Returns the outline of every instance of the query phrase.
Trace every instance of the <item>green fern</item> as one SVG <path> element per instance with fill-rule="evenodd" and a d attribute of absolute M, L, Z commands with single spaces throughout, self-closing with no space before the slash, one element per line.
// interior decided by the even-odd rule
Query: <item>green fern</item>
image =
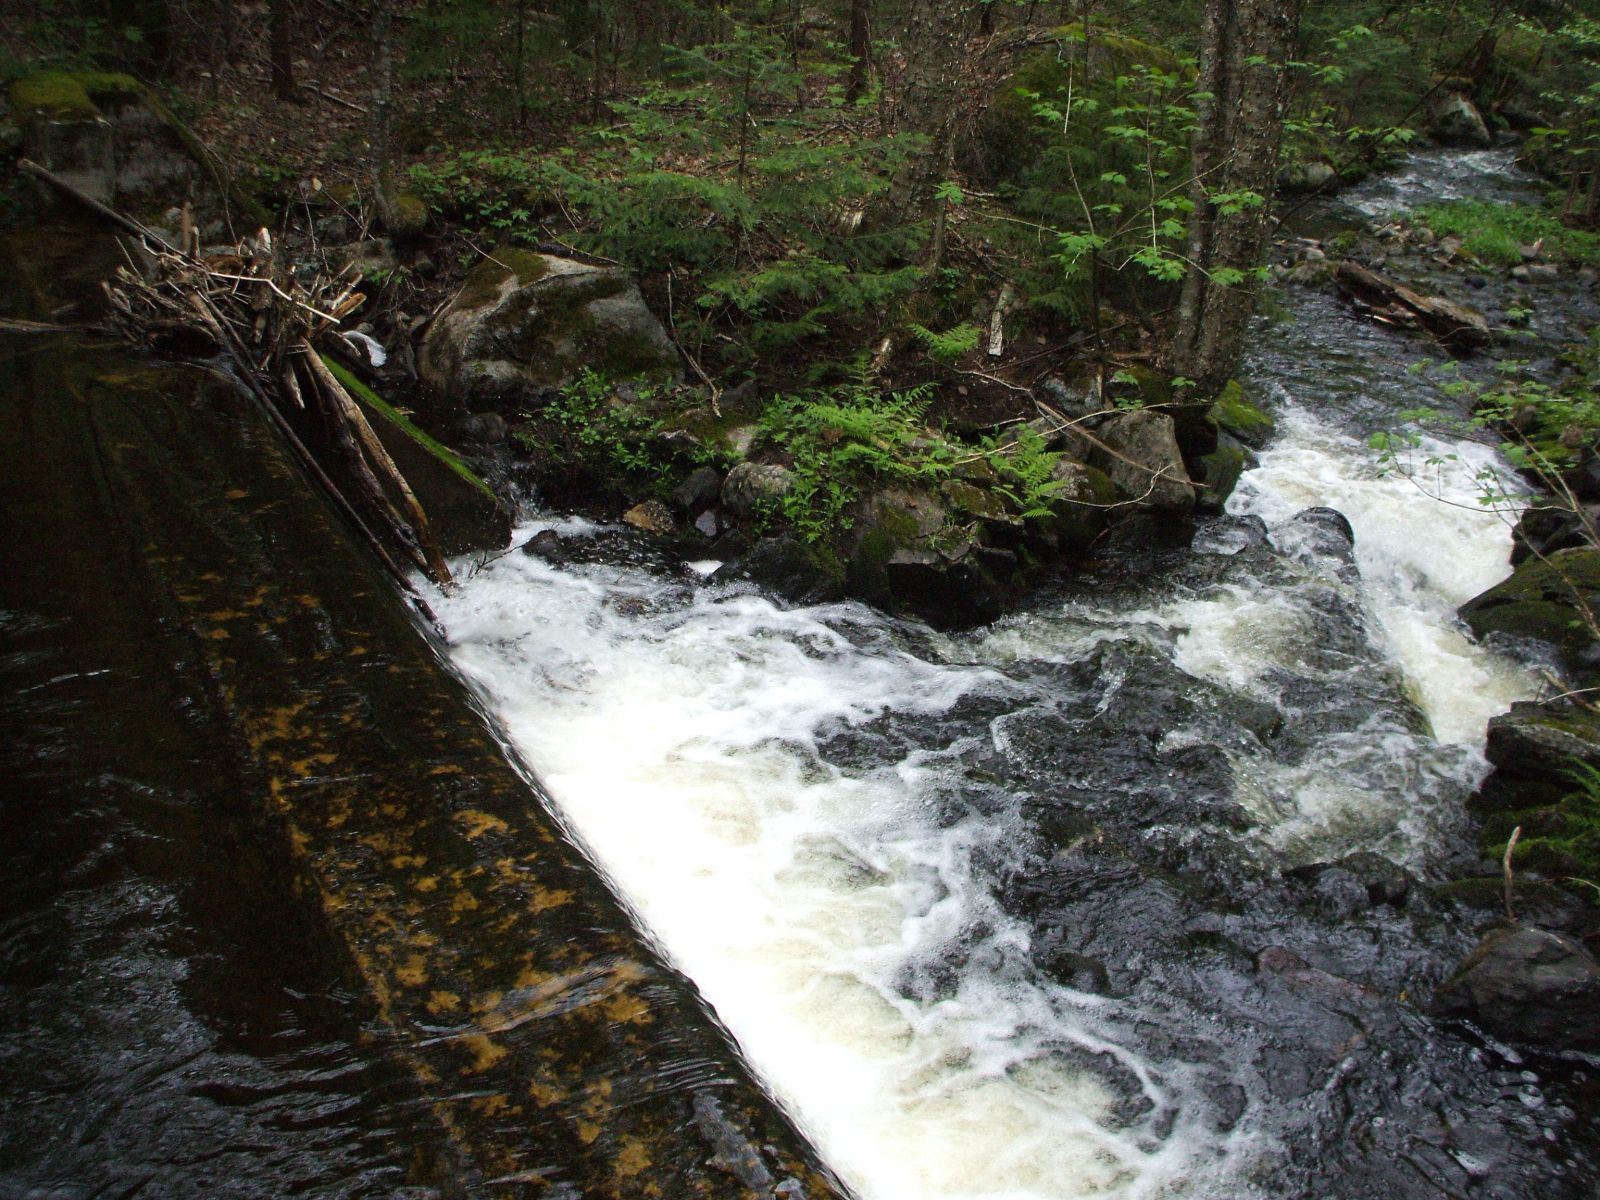
<path fill-rule="evenodd" d="M 931 357 L 940 362 L 948 364 L 956 361 L 976 348 L 980 339 L 980 330 L 972 323 L 962 323 L 944 331 L 935 331 L 916 323 L 910 323 L 911 331 L 924 345 Z"/>

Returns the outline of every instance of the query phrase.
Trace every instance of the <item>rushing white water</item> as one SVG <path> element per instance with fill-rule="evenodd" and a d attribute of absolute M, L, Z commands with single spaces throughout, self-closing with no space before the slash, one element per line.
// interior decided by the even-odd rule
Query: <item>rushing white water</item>
<path fill-rule="evenodd" d="M 1280 396 L 1283 436 L 1261 455 L 1260 467 L 1247 475 L 1231 501 L 1229 511 L 1259 515 L 1272 527 L 1313 504 L 1335 508 L 1352 523 L 1365 604 L 1384 634 L 1438 740 L 1456 744 L 1481 744 L 1487 720 L 1534 689 L 1527 672 L 1506 659 L 1483 653 L 1466 638 L 1454 615 L 1455 609 L 1508 574 L 1508 544 L 1517 511 L 1503 502 L 1485 506 L 1484 472 L 1492 472 L 1501 491 L 1515 478 L 1493 450 L 1483 445 L 1426 439 L 1413 453 L 1417 466 L 1383 470 L 1360 443 L 1316 418 L 1308 409 Z"/>
<path fill-rule="evenodd" d="M 1293 591 L 1236 587 L 1136 611 L 1035 613 L 920 655 L 901 648 L 879 616 L 854 604 L 786 611 L 755 595 L 617 566 L 560 567 L 515 553 L 492 564 L 438 604 L 461 667 L 479 686 L 583 839 L 845 1179 L 865 1198 L 1216 1195 L 1271 1135 L 1272 1119 L 1251 1105 L 1239 1121 L 1218 1121 L 1189 1063 L 1144 1059 L 1122 1034 L 1135 1023 L 1196 1020 L 1066 988 L 1027 967 L 1028 930 L 995 903 L 991 862 L 1005 860 L 1014 831 L 1003 814 L 935 817 L 935 800 L 959 772 L 966 745 L 889 751 L 877 766 L 844 770 L 817 755 L 818 739 L 891 713 L 941 715 L 966 696 L 1026 706 L 1040 703 L 1001 669 L 1018 658 L 1069 661 L 1099 640 L 1170 629 L 1177 666 L 1246 695 L 1311 636 Z M 1448 610 L 1504 572 L 1507 530 L 1497 517 L 1422 499 L 1404 479 L 1379 476 L 1366 451 L 1283 398 L 1280 438 L 1241 488 L 1235 507 L 1275 524 L 1312 502 L 1339 507 L 1356 527 L 1364 596 L 1440 739 L 1464 744 L 1459 755 L 1412 767 L 1419 740 L 1394 731 L 1348 731 L 1294 767 L 1240 764 L 1239 790 L 1278 845 L 1326 849 L 1352 830 L 1383 823 L 1399 858 L 1434 834 L 1413 776 L 1439 770 L 1470 771 L 1486 717 L 1529 689 L 1526 677 L 1471 645 L 1452 627 Z M 1465 477 L 1444 482 L 1447 498 L 1471 503 L 1470 462 Z M 907 981 L 934 969 L 955 976 L 927 994 Z M 985 735 L 1004 750 L 1003 717 Z M 1374 786 L 1375 772 L 1389 772 L 1395 787 Z"/>
<path fill-rule="evenodd" d="M 1479 506 L 1477 473 L 1495 462 L 1481 446 L 1423 445 L 1420 456 L 1448 459 L 1417 480 L 1380 470 L 1371 452 L 1299 392 L 1322 382 L 1314 364 L 1308 378 L 1285 370 L 1272 401 L 1279 433 L 1234 495 L 1229 512 L 1263 519 L 1287 568 L 1118 601 L 1097 595 L 1032 609 L 965 636 L 908 630 L 857 604 L 786 610 L 745 589 L 717 586 L 713 563 L 673 578 L 626 565 L 561 566 L 513 552 L 436 602 L 459 664 L 559 803 L 567 820 L 678 964 L 698 985 L 831 1165 L 864 1200 L 1253 1197 L 1256 1164 L 1281 1153 L 1292 1128 L 1250 1065 L 1262 1042 L 1254 1029 L 1225 1027 L 1193 989 L 1077 990 L 1035 963 L 1038 932 L 1000 898 L 1001 879 L 1036 868 L 1018 800 L 984 794 L 984 758 L 1024 755 L 1030 722 L 1059 703 L 1037 664 L 1079 664 L 1107 645 L 1156 654 L 1215 695 L 1243 697 L 1306 729 L 1293 752 L 1239 739 L 1227 750 L 1234 797 L 1253 823 L 1238 845 L 1277 864 L 1311 863 L 1369 849 L 1426 874 L 1437 847 L 1459 839 L 1460 796 L 1478 778 L 1486 719 L 1536 688 L 1530 674 L 1464 638 L 1453 609 L 1507 572 L 1508 517 Z M 1306 547 L 1293 514 L 1313 505 L 1338 509 L 1354 527 L 1357 573 Z M 1355 393 L 1393 369 L 1332 338 L 1327 348 Z M 1356 203 L 1390 209 L 1428 175 L 1421 167 L 1356 194 Z M 546 527 L 576 539 L 599 532 L 581 521 L 542 520 L 520 530 L 519 541 Z M 1180 845 L 1197 834 L 1181 820 L 1139 834 Z M 1499 151 L 1464 158 L 1464 177 L 1505 166 Z M 1171 728 L 1162 749 L 1204 743 L 1202 729 Z M 1320 606 L 1346 615 L 1336 653 Z M 873 747 L 866 757 L 834 752 L 842 733 Z M 1420 708 L 1430 732 L 1418 732 L 1401 690 Z M 1119 678 L 1099 679 L 1108 703 Z"/>
<path fill-rule="evenodd" d="M 973 855 L 1004 844 L 1009 829 L 977 818 L 941 827 L 923 809 L 945 766 L 939 753 L 916 754 L 850 775 L 817 760 L 814 739 L 839 723 L 864 723 L 884 711 L 941 713 L 969 691 L 1005 691 L 1010 685 L 993 671 L 926 662 L 882 642 L 878 617 L 855 605 L 786 612 L 755 596 L 706 592 L 642 614 L 633 602 L 661 602 L 659 582 L 611 568 L 564 571 L 516 554 L 494 565 L 440 605 L 462 667 L 487 690 L 498 714 L 596 855 L 815 1137 L 830 1163 L 866 1197 L 1153 1195 L 1162 1182 L 1192 1177 L 1218 1149 L 1195 1106 L 1183 1104 L 1182 1066 L 1168 1079 L 1096 1032 L 1106 1001 L 1042 984 L 1010 961 L 1027 935 L 997 908 L 972 868 Z M 926 1004 L 903 995 L 902 975 L 940 957 L 975 924 L 988 926 L 981 955 L 951 996 Z M 1082 1050 L 1115 1058 L 1151 1099 L 1152 1116 L 1129 1126 L 1100 1119 L 1110 1102 L 1094 1078 L 1063 1059 Z"/>

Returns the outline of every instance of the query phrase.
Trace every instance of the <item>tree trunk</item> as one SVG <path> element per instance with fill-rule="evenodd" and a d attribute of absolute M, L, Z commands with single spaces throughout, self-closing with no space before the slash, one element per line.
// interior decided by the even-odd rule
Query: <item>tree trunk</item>
<path fill-rule="evenodd" d="M 291 0 L 270 0 L 268 8 L 269 24 L 269 64 L 272 92 L 278 100 L 293 101 L 299 98 L 293 70 L 293 14 Z"/>
<path fill-rule="evenodd" d="M 1207 0 L 1201 42 L 1195 129 L 1191 142 L 1194 177 L 1190 193 L 1194 206 L 1188 222 L 1188 271 L 1180 295 L 1177 324 L 1167 355 L 1173 372 L 1196 381 L 1199 395 L 1214 394 L 1236 371 L 1260 286 L 1253 277 L 1228 286 L 1217 282 L 1213 275 L 1223 268 L 1251 273 L 1263 263 L 1270 229 L 1270 205 L 1289 90 L 1287 64 L 1295 55 L 1302 0 Z M 1252 206 L 1238 202 L 1239 193 L 1253 193 L 1267 202 Z M 1213 200 L 1221 193 L 1235 197 L 1231 205 Z"/>
<path fill-rule="evenodd" d="M 959 71 L 974 7 L 962 0 L 913 0 L 904 25 L 905 72 L 900 91 L 896 121 L 900 130 L 921 135 L 922 145 L 893 179 L 888 198 L 889 219 L 904 223 L 933 218 L 927 266 L 936 266 L 943 248 L 944 204 L 937 198 L 938 185 L 948 177 L 953 159 L 960 87 Z"/>
<path fill-rule="evenodd" d="M 871 54 L 869 11 L 870 0 L 851 0 L 849 22 L 849 52 L 852 62 L 846 93 L 847 102 L 854 103 L 859 101 L 866 91 L 870 66 Z"/>
<path fill-rule="evenodd" d="M 393 98 L 394 51 L 393 40 L 394 0 L 375 0 L 371 28 L 374 41 L 373 84 L 369 131 L 369 165 L 370 182 L 380 223 L 388 229 L 395 224 L 394 200 L 389 178 L 390 158 L 391 111 Z"/>

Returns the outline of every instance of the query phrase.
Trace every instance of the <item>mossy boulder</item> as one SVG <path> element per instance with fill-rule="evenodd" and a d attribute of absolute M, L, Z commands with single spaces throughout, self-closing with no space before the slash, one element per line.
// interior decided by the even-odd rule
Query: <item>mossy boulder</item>
<path fill-rule="evenodd" d="M 1600 769 L 1600 714 L 1563 702 L 1518 702 L 1509 711 L 1490 720 L 1485 754 L 1494 768 L 1472 801 L 1473 810 L 1490 822 L 1504 814 L 1515 814 L 1562 803 L 1576 790 L 1570 773 L 1578 763 Z M 1503 831 L 1491 827 L 1490 835 Z"/>
<path fill-rule="evenodd" d="M 1176 434 L 1176 425 L 1171 415 L 1148 408 L 1114 414 L 1098 425 L 1088 451 L 1087 462 L 1105 473 L 1132 510 L 1187 514 L 1195 508 L 1196 497 Z"/>
<path fill-rule="evenodd" d="M 265 223 L 266 214 L 228 186 L 215 159 L 148 88 L 132 76 L 112 73 L 51 71 L 16 79 L 8 90 L 12 111 L 22 132 L 22 152 L 87 195 L 148 218 L 187 200 L 208 211 L 225 198 L 248 223 Z"/>
<path fill-rule="evenodd" d="M 1054 516 L 1047 521 L 1061 554 L 1084 553 L 1105 529 L 1111 507 L 1118 500 L 1116 486 L 1103 471 L 1069 458 L 1061 458 L 1052 469 L 1052 480 L 1062 484 L 1052 508 Z"/>
<path fill-rule="evenodd" d="M 1463 605 L 1459 613 L 1480 640 L 1492 634 L 1541 641 L 1553 647 L 1574 682 L 1593 677 L 1596 642 L 1593 630 L 1595 614 L 1600 608 L 1600 551 L 1588 548 L 1575 548 L 1522 562 L 1508 578 Z"/>
<path fill-rule="evenodd" d="M 1197 506 L 1200 511 L 1208 513 L 1220 513 L 1252 460 L 1246 448 L 1231 440 L 1199 460 L 1202 486 L 1197 495 Z"/>
<path fill-rule="evenodd" d="M 678 352 L 662 326 L 648 309 L 635 281 L 623 270 L 515 248 L 501 248 L 471 271 L 460 291 L 429 328 L 421 348 L 419 368 L 424 381 L 454 404 L 513 412 L 548 399 L 573 382 L 585 368 L 611 381 L 634 380 L 657 384 L 677 384 L 682 377 Z"/>
<path fill-rule="evenodd" d="M 1236 380 L 1230 380 L 1212 403 L 1207 414 L 1210 421 L 1218 429 L 1230 435 L 1246 446 L 1256 449 L 1262 448 L 1276 431 L 1276 424 L 1272 417 L 1246 397 L 1242 385 Z"/>
<path fill-rule="evenodd" d="M 413 238 L 425 232 L 430 216 L 430 211 L 425 201 L 415 194 L 401 193 L 393 198 L 389 218 L 386 224 L 388 232 L 399 238 Z"/>

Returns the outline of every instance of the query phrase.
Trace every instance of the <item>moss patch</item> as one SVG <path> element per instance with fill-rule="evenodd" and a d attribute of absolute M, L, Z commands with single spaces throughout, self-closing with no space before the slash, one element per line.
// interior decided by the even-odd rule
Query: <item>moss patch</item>
<path fill-rule="evenodd" d="M 1264 411 L 1246 398 L 1241 384 L 1236 380 L 1229 380 L 1208 411 L 1209 420 L 1220 429 L 1229 433 L 1249 447 L 1261 448 L 1276 430 L 1275 421 Z"/>
<path fill-rule="evenodd" d="M 1569 669 L 1580 674 L 1590 669 L 1581 659 L 1595 639 L 1579 605 L 1592 606 L 1600 589 L 1600 551 L 1583 548 L 1560 551 L 1543 561 L 1532 559 L 1520 565 L 1510 577 L 1467 603 L 1459 612 L 1480 639 L 1492 632 L 1538 639 L 1554 645 L 1561 653 Z"/>
<path fill-rule="evenodd" d="M 116 96 L 148 98 L 148 90 L 131 75 L 109 73 L 50 71 L 22 78 L 13 82 L 10 89 L 10 106 L 20 121 L 36 116 L 54 119 L 92 119 L 103 114 L 94 97 Z"/>

